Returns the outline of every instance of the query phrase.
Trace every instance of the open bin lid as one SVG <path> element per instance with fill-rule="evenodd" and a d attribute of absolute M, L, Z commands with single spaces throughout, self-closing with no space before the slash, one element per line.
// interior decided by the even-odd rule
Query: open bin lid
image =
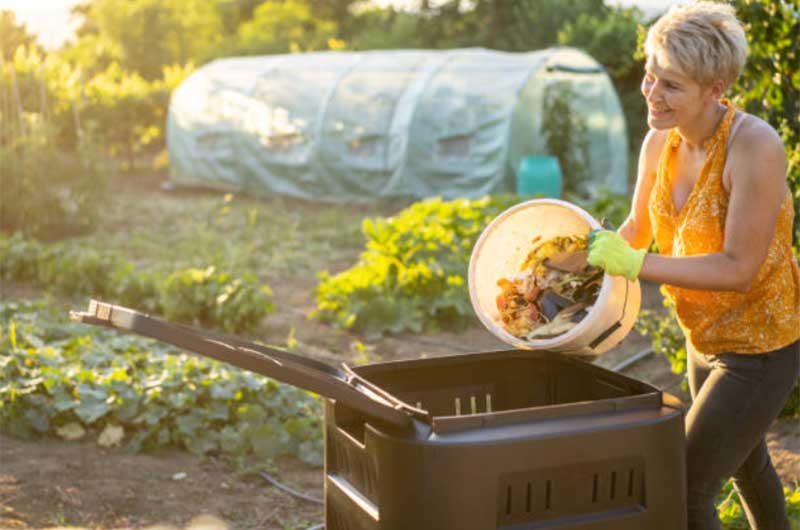
<path fill-rule="evenodd" d="M 153 338 L 192 352 L 232 364 L 239 367 L 321 395 L 342 403 L 376 420 L 399 428 L 410 428 L 413 416 L 430 424 L 432 420 L 427 412 L 405 403 L 359 376 L 343 363 L 341 369 L 279 349 L 187 326 L 167 322 L 122 306 L 91 300 L 87 312 L 70 312 L 71 319 L 79 322 L 122 330 Z"/>

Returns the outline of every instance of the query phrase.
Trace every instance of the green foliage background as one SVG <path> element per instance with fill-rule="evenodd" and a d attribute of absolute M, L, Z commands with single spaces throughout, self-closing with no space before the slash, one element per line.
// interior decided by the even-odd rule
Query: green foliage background
<path fill-rule="evenodd" d="M 750 54 L 742 76 L 732 90 L 734 101 L 738 106 L 764 119 L 779 131 L 787 152 L 789 186 L 794 198 L 795 221 L 794 228 L 794 247 L 796 256 L 800 257 L 800 67 L 800 10 L 796 1 L 788 0 L 735 0 L 738 15 L 745 25 Z"/>

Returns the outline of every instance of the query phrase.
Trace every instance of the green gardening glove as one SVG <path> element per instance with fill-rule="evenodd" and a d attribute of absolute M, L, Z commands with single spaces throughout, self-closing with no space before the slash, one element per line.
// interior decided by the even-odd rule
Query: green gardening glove
<path fill-rule="evenodd" d="M 590 265 L 602 268 L 610 275 L 621 275 L 632 281 L 638 277 L 646 254 L 646 250 L 634 250 L 623 237 L 615 231 L 605 230 L 593 230 L 589 236 L 589 251 L 587 260 Z"/>

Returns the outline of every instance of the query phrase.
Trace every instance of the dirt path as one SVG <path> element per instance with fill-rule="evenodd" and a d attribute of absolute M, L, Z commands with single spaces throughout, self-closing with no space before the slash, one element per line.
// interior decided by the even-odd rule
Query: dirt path
<path fill-rule="evenodd" d="M 75 526 L 87 528 L 140 528 L 156 524 L 184 528 L 196 517 L 205 514 L 217 517 L 232 529 L 300 529 L 322 522 L 322 507 L 293 497 L 270 485 L 258 476 L 237 476 L 230 463 L 217 459 L 202 459 L 183 451 L 173 450 L 147 454 L 126 454 L 121 450 L 109 450 L 99 447 L 94 441 L 66 442 L 58 440 L 24 441 L 0 435 L 0 529 L 18 529 Z M 272 474 L 294 489 L 322 499 L 322 470 L 292 459 L 278 461 Z"/>

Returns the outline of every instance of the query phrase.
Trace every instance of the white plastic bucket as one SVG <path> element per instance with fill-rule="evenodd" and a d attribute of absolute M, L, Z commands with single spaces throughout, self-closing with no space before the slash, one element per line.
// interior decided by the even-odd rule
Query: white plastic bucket
<path fill-rule="evenodd" d="M 601 227 L 598 221 L 581 208 L 565 201 L 554 199 L 534 199 L 514 206 L 497 216 L 484 230 L 473 249 L 469 265 L 468 284 L 472 305 L 483 324 L 499 339 L 517 348 L 598 355 L 607 351 L 619 343 L 633 327 L 640 308 L 641 294 L 638 280 L 630 281 L 620 276 L 604 275 L 598 298 L 582 321 L 566 333 L 551 338 L 527 340 L 516 337 L 505 331 L 499 321 L 496 297 L 501 291 L 496 282 L 501 278 L 509 278 L 516 275 L 532 247 L 531 240 L 537 236 L 547 239 L 557 236 L 586 235 L 592 229 Z"/>

